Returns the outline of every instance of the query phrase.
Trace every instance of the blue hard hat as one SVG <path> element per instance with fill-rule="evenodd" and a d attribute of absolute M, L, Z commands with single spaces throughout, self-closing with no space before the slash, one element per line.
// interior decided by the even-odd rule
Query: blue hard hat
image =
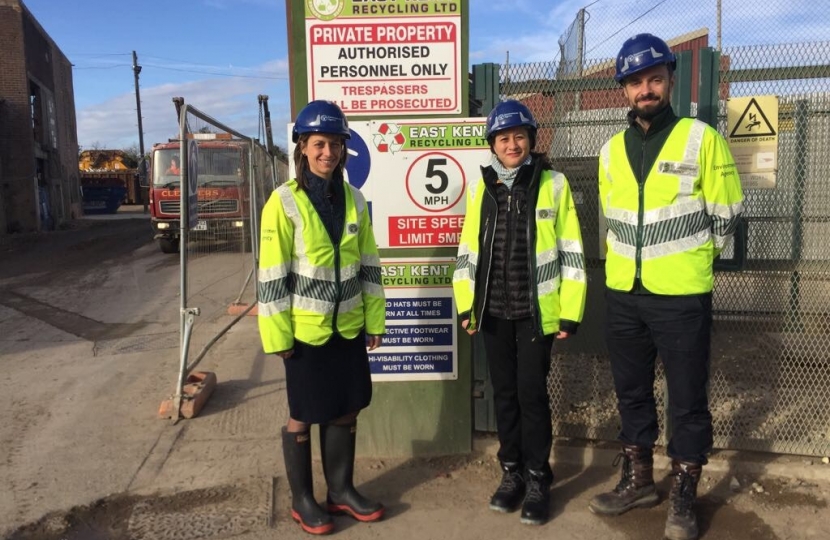
<path fill-rule="evenodd" d="M 330 101 L 316 100 L 307 104 L 298 114 L 292 130 L 292 142 L 296 143 L 302 133 L 321 133 L 337 135 L 350 139 L 350 133 L 347 120 L 345 115 L 338 105 Z"/>
<path fill-rule="evenodd" d="M 614 77 L 617 82 L 621 84 L 624 78 L 632 74 L 657 65 L 668 64 L 672 72 L 676 67 L 676 58 L 665 41 L 651 34 L 644 33 L 635 35 L 624 42 L 617 56 L 616 63 L 616 72 Z"/>
<path fill-rule="evenodd" d="M 516 127 L 523 126 L 528 127 L 532 139 L 534 137 L 537 129 L 537 124 L 529 108 L 525 105 L 517 100 L 510 99 L 498 103 L 489 114 L 486 121 L 486 132 L 485 136 L 488 140 L 496 133 L 503 130 Z"/>

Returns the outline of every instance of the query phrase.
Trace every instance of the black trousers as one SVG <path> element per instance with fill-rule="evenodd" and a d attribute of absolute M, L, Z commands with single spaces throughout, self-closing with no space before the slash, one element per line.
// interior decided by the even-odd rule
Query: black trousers
<path fill-rule="evenodd" d="M 546 475 L 552 474 L 549 462 L 552 442 L 552 429 L 550 403 L 547 388 L 547 378 L 550 368 L 553 336 L 539 336 L 531 318 L 508 320 L 489 316 L 482 330 L 490 377 L 494 391 L 494 404 L 499 442 L 498 458 L 503 462 L 514 462 L 522 464 L 528 469 L 542 472 Z"/>
<path fill-rule="evenodd" d="M 683 296 L 638 295 L 606 290 L 606 337 L 622 426 L 619 438 L 623 443 L 651 448 L 658 438 L 658 421 L 654 396 L 655 362 L 658 352 L 663 364 L 667 383 L 668 401 L 672 431 L 667 452 L 673 459 L 705 464 L 713 443 L 712 415 L 709 411 L 707 389 L 710 373 L 710 348 L 712 317 L 712 294 Z"/>

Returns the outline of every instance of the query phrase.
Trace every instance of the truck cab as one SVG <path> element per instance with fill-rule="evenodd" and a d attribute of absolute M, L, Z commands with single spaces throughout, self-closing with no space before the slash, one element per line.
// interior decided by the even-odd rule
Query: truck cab
<path fill-rule="evenodd" d="M 196 226 L 188 231 L 189 238 L 195 242 L 228 243 L 246 250 L 251 250 L 250 225 L 250 185 L 248 177 L 248 142 L 222 138 L 220 134 L 192 134 L 198 145 L 198 214 Z M 182 176 L 180 144 L 177 140 L 154 145 L 151 152 L 149 199 L 152 228 L 160 249 L 163 253 L 175 253 L 179 251 L 180 235 L 180 209 Z"/>

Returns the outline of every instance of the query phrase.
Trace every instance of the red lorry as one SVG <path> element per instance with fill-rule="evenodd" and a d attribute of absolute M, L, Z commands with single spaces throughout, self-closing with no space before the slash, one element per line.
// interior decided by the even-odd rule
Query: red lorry
<path fill-rule="evenodd" d="M 244 141 L 225 139 L 219 134 L 196 134 L 198 148 L 198 218 L 196 226 L 188 232 L 190 239 L 196 241 L 218 242 L 229 241 L 247 250 L 251 250 L 250 225 L 250 185 L 248 179 L 248 143 Z M 154 237 L 163 253 L 178 253 L 180 237 L 180 188 L 181 178 L 180 143 L 175 141 L 153 145 L 151 154 L 149 200 Z"/>

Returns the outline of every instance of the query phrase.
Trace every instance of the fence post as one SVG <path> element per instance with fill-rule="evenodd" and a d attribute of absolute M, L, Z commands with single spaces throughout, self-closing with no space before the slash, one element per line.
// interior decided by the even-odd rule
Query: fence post
<path fill-rule="evenodd" d="M 719 106 L 719 79 L 720 53 L 712 48 L 709 47 L 700 49 L 698 80 L 698 101 L 697 118 L 702 121 L 717 129 Z"/>
<path fill-rule="evenodd" d="M 675 72 L 675 82 L 671 98 L 672 106 L 676 115 L 682 117 L 687 117 L 691 116 L 691 98 L 692 76 L 692 55 L 691 51 L 681 51 L 676 54 L 677 65 Z"/>
<path fill-rule="evenodd" d="M 793 234 L 791 256 L 793 267 L 793 271 L 790 277 L 789 330 L 793 332 L 804 332 L 804 326 L 801 318 L 800 301 L 800 274 L 799 270 L 803 246 L 803 230 L 805 195 L 805 189 L 807 170 L 808 124 L 808 109 L 806 100 L 798 100 L 796 104 L 794 117 L 795 121 L 795 162 L 794 179 L 793 226 Z"/>
<path fill-rule="evenodd" d="M 495 106 L 499 101 L 500 95 L 499 82 L 499 65 L 494 63 L 487 63 L 483 64 L 478 64 L 473 66 L 473 98 L 481 102 L 481 115 L 486 116 Z"/>

